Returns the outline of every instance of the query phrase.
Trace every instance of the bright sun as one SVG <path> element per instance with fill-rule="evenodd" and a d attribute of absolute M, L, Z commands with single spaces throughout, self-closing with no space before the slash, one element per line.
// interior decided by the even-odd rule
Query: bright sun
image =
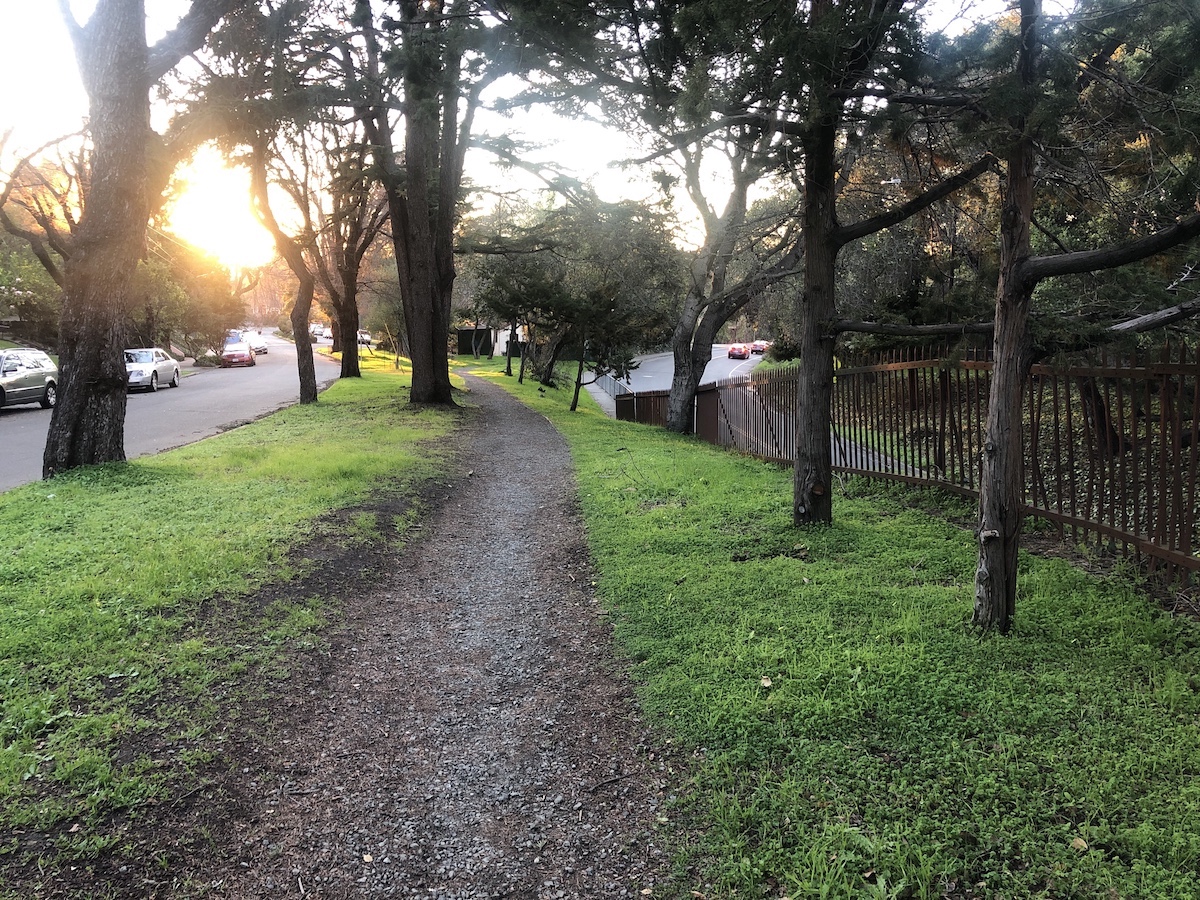
<path fill-rule="evenodd" d="M 166 208 L 171 230 L 181 238 L 211 254 L 231 270 L 260 267 L 270 262 L 275 256 L 274 244 L 270 236 L 254 217 L 250 204 L 249 176 L 245 170 L 228 168 L 215 149 L 201 148 L 191 162 L 175 174 L 182 191 Z"/>

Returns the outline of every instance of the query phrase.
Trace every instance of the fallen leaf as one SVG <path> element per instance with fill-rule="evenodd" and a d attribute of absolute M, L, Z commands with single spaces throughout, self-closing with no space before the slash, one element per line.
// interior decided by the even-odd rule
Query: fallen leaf
<path fill-rule="evenodd" d="M 762 676 L 760 683 L 765 688 L 770 688 L 772 685 L 772 680 L 767 676 Z"/>
<path fill-rule="evenodd" d="M 1077 851 L 1082 852 L 1088 850 L 1088 843 L 1083 838 L 1077 837 L 1071 842 L 1071 848 Z"/>
<path fill-rule="evenodd" d="M 640 891 L 642 896 L 649 896 L 653 893 L 651 888 L 645 888 Z"/>
<path fill-rule="evenodd" d="M 369 863 L 373 862 L 373 856 L 370 854 L 363 854 L 363 861 Z"/>
<path fill-rule="evenodd" d="M 78 833 L 81 829 L 81 825 L 78 823 L 74 823 L 69 830 L 69 833 Z"/>

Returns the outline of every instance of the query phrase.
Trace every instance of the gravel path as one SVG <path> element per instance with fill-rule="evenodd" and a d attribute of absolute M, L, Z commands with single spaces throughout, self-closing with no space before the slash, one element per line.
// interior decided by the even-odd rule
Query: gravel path
<path fill-rule="evenodd" d="M 669 863 L 658 846 L 656 830 L 669 787 L 666 763 L 648 744 L 620 664 L 614 661 L 610 633 L 595 599 L 567 447 L 550 424 L 493 385 L 473 378 L 466 422 L 456 439 L 465 443 L 461 477 L 405 549 L 376 558 L 375 587 L 347 601 L 350 626 L 336 641 L 332 666 L 304 697 L 280 698 L 280 710 L 289 710 L 262 762 L 244 767 L 232 853 L 201 874 L 208 896 L 226 898 L 298 897 L 583 898 L 666 895 Z"/>

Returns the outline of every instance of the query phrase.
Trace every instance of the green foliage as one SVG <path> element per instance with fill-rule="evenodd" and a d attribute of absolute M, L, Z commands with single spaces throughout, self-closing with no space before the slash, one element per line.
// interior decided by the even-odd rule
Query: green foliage
<path fill-rule="evenodd" d="M 250 671 L 282 673 L 295 655 L 320 652 L 323 630 L 339 612 L 327 597 L 256 607 L 245 600 L 263 583 L 297 577 L 304 565 L 291 556 L 326 513 L 359 504 L 375 490 L 411 491 L 440 464 L 434 441 L 452 428 L 449 418 L 428 410 L 410 414 L 394 400 L 403 381 L 381 359 L 360 378 L 337 383 L 322 395 L 321 403 L 286 409 L 262 421 L 182 449 L 128 463 L 77 469 L 51 480 L 0 494 L 0 527 L 5 537 L 0 563 L 0 817 L 5 831 L 28 827 L 72 834 L 66 826 L 79 822 L 78 839 L 64 838 L 67 854 L 90 852 L 85 835 L 108 834 L 104 823 L 149 801 L 186 790 L 187 762 L 196 746 L 219 747 L 222 706 L 252 700 L 238 675 Z M 358 515 L 350 519 L 349 541 L 372 539 L 377 527 Z"/>
<path fill-rule="evenodd" d="M 535 373 L 546 381 L 563 349 L 569 346 L 584 352 L 588 368 L 595 373 L 627 373 L 633 353 L 662 339 L 667 332 L 671 305 L 681 289 L 683 277 L 681 258 L 671 243 L 665 223 L 656 211 L 634 202 L 559 208 L 545 211 L 514 235 L 491 239 L 499 253 L 479 266 L 476 304 L 483 314 L 503 324 L 519 321 L 534 331 Z"/>
<path fill-rule="evenodd" d="M 504 379 L 500 382 L 557 424 L 571 443 L 601 593 L 649 720 L 674 740 L 688 791 L 674 814 L 699 833 L 679 866 L 701 866 L 707 896 L 1044 898 L 1049 897 L 1182 897 L 1200 894 L 1200 797 L 1194 783 L 1200 760 L 1200 628 L 1160 613 L 1128 583 L 1095 579 L 1060 560 L 1023 557 L 1018 615 L 1012 635 L 981 637 L 969 627 L 975 557 L 973 536 L 906 503 L 905 493 L 855 482 L 836 500 L 834 527 L 799 531 L 790 526 L 790 473 L 656 429 L 608 421 L 594 408 L 570 416 L 556 391 L 542 395 Z"/>
<path fill-rule="evenodd" d="M 56 346 L 61 291 L 34 256 L 25 242 L 0 232 L 0 319 L 16 318 L 12 324 L 12 333 L 26 342 L 31 342 L 46 347 Z"/>

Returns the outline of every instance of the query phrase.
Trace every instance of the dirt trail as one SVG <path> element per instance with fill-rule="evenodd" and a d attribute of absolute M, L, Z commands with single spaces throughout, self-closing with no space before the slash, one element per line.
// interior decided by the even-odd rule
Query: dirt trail
<path fill-rule="evenodd" d="M 194 873 L 191 886 L 207 885 L 207 896 L 225 898 L 301 897 L 608 898 L 665 893 L 668 862 L 657 845 L 655 832 L 668 786 L 665 764 L 650 749 L 594 596 L 567 447 L 549 423 L 488 383 L 472 379 L 466 423 L 456 439 L 465 443 L 457 482 L 437 496 L 438 506 L 406 549 L 355 561 L 372 569 L 374 587 L 348 599 L 348 626 L 336 639 L 331 663 L 320 680 L 293 679 L 301 696 L 279 697 L 271 717 L 276 739 L 241 768 L 227 856 Z"/>

